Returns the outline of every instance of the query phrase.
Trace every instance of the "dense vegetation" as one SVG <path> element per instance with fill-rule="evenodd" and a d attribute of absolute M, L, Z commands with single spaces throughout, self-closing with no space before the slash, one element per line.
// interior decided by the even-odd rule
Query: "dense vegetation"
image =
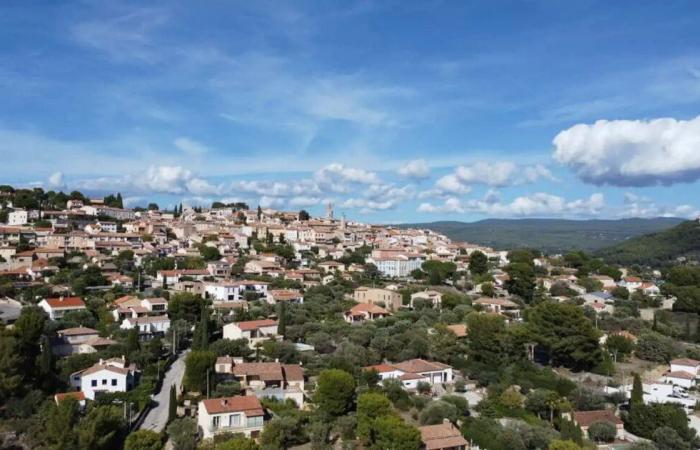
<path fill-rule="evenodd" d="M 546 253 L 559 253 L 574 249 L 591 251 L 607 247 L 633 237 L 660 231 L 676 225 L 683 220 L 675 218 L 655 218 L 649 219 L 600 220 L 525 219 L 518 220 L 500 219 L 489 219 L 470 223 L 451 221 L 401 225 L 401 227 L 413 227 L 430 229 L 443 234 L 454 240 L 465 241 L 501 249 L 510 249 L 522 247 L 537 248 Z"/>
<path fill-rule="evenodd" d="M 666 230 L 630 239 L 626 241 L 598 251 L 597 255 L 612 263 L 627 265 L 637 264 L 647 266 L 661 266 L 670 264 L 680 257 L 692 258 L 696 259 L 700 254 L 700 222 L 695 220 L 684 222 Z"/>

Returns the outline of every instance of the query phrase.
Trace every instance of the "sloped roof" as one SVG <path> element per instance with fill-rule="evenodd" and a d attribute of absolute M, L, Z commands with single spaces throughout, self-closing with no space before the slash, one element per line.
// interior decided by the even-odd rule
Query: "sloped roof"
<path fill-rule="evenodd" d="M 248 416 L 260 416 L 265 415 L 261 404 L 257 397 L 253 396 L 234 396 L 232 397 L 227 397 L 203 400 L 202 403 L 206 411 L 210 414 L 218 414 L 236 412 L 241 412 Z"/>
<path fill-rule="evenodd" d="M 435 425 L 430 425 L 419 427 L 419 430 L 421 434 L 421 440 L 425 446 L 426 450 L 434 450 L 464 446 L 468 446 L 469 444 L 459 431 L 453 424 L 449 422 Z"/>

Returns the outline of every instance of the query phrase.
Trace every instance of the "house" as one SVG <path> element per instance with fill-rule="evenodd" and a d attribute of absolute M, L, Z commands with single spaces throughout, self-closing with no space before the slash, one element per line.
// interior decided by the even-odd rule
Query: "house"
<path fill-rule="evenodd" d="M 231 264 L 226 261 L 212 261 L 207 264 L 207 269 L 210 275 L 216 277 L 222 278 L 226 278 L 230 277 L 231 273 Z"/>
<path fill-rule="evenodd" d="M 442 293 L 434 290 L 427 290 L 418 292 L 411 294 L 410 303 L 411 308 L 414 308 L 414 301 L 417 300 L 429 301 L 434 309 L 440 309 L 442 300 Z"/>
<path fill-rule="evenodd" d="M 216 301 L 241 301 L 245 299 L 245 294 L 250 293 L 258 297 L 262 297 L 267 295 L 268 283 L 263 281 L 247 280 L 231 281 L 210 282 L 204 283 L 204 292 L 205 298 L 210 298 Z"/>
<path fill-rule="evenodd" d="M 420 268 L 425 259 L 422 255 L 414 254 L 398 254 L 394 256 L 373 258 L 368 258 L 366 262 L 374 264 L 382 275 L 387 277 L 404 278 L 408 277 L 412 271 Z"/>
<path fill-rule="evenodd" d="M 693 374 L 685 371 L 670 371 L 665 373 L 661 380 L 666 383 L 667 383 L 687 389 L 692 388 L 695 384 L 696 379 Z"/>
<path fill-rule="evenodd" d="M 684 372 L 689 373 L 695 378 L 700 378 L 700 361 L 688 358 L 678 358 L 670 361 L 670 372 Z"/>
<path fill-rule="evenodd" d="M 234 358 L 225 356 L 217 358 L 215 369 L 217 374 L 234 378 L 238 381 L 247 394 L 254 395 L 259 398 L 272 397 L 282 401 L 289 399 L 293 400 L 300 408 L 304 406 L 304 370 L 302 366 L 293 364 L 282 364 L 278 362 L 243 362 L 242 358 Z"/>
<path fill-rule="evenodd" d="M 389 311 L 379 306 L 367 303 L 359 303 L 351 308 L 351 309 L 345 312 L 344 317 L 345 321 L 352 324 L 364 323 L 365 322 L 387 317 L 392 314 Z"/>
<path fill-rule="evenodd" d="M 279 289 L 277 290 L 272 290 L 268 291 L 266 299 L 269 304 L 276 304 L 280 302 L 299 304 L 303 304 L 304 298 L 302 293 L 297 290 L 291 289 Z"/>
<path fill-rule="evenodd" d="M 345 271 L 345 265 L 339 262 L 335 261 L 326 261 L 318 264 L 318 268 L 326 272 L 327 273 L 331 272 L 331 273 L 336 271 L 343 272 Z"/>
<path fill-rule="evenodd" d="M 642 286 L 642 279 L 638 277 L 634 276 L 626 276 L 619 282 L 619 286 L 627 288 L 631 292 L 638 289 Z"/>
<path fill-rule="evenodd" d="M 223 338 L 232 340 L 244 338 L 248 339 L 248 344 L 251 349 L 255 349 L 256 344 L 261 343 L 268 339 L 274 339 L 276 340 L 282 338 L 278 334 L 278 322 L 270 319 L 257 320 L 229 323 L 223 327 Z"/>
<path fill-rule="evenodd" d="M 106 360 L 101 360 L 89 368 L 71 374 L 71 385 L 77 389 L 83 392 L 87 399 L 93 400 L 102 393 L 126 392 L 132 389 L 135 385 L 138 371 L 135 365 L 127 365 L 125 358 L 114 358 Z"/>
<path fill-rule="evenodd" d="M 149 340 L 158 336 L 163 337 L 170 327 L 170 320 L 167 315 L 162 315 L 158 316 L 143 316 L 134 318 L 130 317 L 125 319 L 120 326 L 120 328 L 129 330 L 134 328 L 138 329 L 139 338 L 143 340 Z"/>
<path fill-rule="evenodd" d="M 579 411 L 573 412 L 573 422 L 580 427 L 585 437 L 586 436 L 589 428 L 592 424 L 599 422 L 606 422 L 614 425 L 617 431 L 616 439 L 624 440 L 625 436 L 623 421 L 615 415 L 614 411 L 605 409 L 607 410 Z"/>
<path fill-rule="evenodd" d="M 362 370 L 373 370 L 377 372 L 381 381 L 388 379 L 399 379 L 405 389 L 416 389 L 419 382 L 424 382 L 433 385 L 443 383 L 451 383 L 453 380 L 453 370 L 451 366 L 442 363 L 420 359 L 414 359 L 393 364 L 387 363 L 366 367 Z"/>
<path fill-rule="evenodd" d="M 499 298 L 482 297 L 473 302 L 474 305 L 479 305 L 489 312 L 510 317 L 516 319 L 520 318 L 520 308 L 518 304 L 507 299 Z"/>
<path fill-rule="evenodd" d="M 219 433 L 229 433 L 242 434 L 248 437 L 257 438 L 264 427 L 264 411 L 258 398 L 254 396 L 233 396 L 203 400 L 199 402 L 197 423 L 205 440 Z"/>
<path fill-rule="evenodd" d="M 605 275 L 594 275 L 590 277 L 590 278 L 601 283 L 603 289 L 612 289 L 617 286 L 616 282 L 615 281 L 612 277 Z"/>
<path fill-rule="evenodd" d="M 446 328 L 452 332 L 453 333 L 454 333 L 457 338 L 463 338 L 467 336 L 467 326 L 464 324 L 454 324 L 452 325 L 447 325 Z"/>
<path fill-rule="evenodd" d="M 42 308 L 48 315 L 51 320 L 57 320 L 62 318 L 65 313 L 73 311 L 81 311 L 86 310 L 86 305 L 80 297 L 60 297 L 56 298 L 48 298 L 44 299 L 38 303 L 38 306 Z"/>
<path fill-rule="evenodd" d="M 659 296 L 661 292 L 660 293 L 660 288 L 653 283 L 647 282 L 643 282 L 641 286 L 637 289 L 646 295 L 653 297 Z"/>
<path fill-rule="evenodd" d="M 74 328 L 69 328 L 57 331 L 57 339 L 53 340 L 52 345 L 52 352 L 58 356 L 65 356 L 73 354 L 95 353 L 101 348 L 116 344 L 117 342 L 113 340 L 100 337 L 98 331 L 90 328 L 82 327 L 76 327 Z"/>
<path fill-rule="evenodd" d="M 9 226 L 20 226 L 28 224 L 28 212 L 25 210 L 15 210 L 8 213 L 7 224 Z"/>
<path fill-rule="evenodd" d="M 204 269 L 187 269 L 185 270 L 159 270 L 156 277 L 159 283 L 169 286 L 180 281 L 181 278 L 186 277 L 201 281 L 205 277 L 210 276 L 208 270 Z"/>
<path fill-rule="evenodd" d="M 449 420 L 445 419 L 444 423 L 433 425 L 422 426 L 418 428 L 420 432 L 422 445 L 420 450 L 468 450 L 470 447 L 469 443 L 462 435 L 459 429 L 452 424 Z"/>
<path fill-rule="evenodd" d="M 358 287 L 353 294 L 353 299 L 358 303 L 368 303 L 384 307 L 391 311 L 397 311 L 402 305 L 402 297 L 400 293 L 386 289 L 363 287 Z"/>

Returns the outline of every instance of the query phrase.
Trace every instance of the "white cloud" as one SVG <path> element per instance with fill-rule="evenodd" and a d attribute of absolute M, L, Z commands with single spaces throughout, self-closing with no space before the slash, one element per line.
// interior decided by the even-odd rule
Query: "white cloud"
<path fill-rule="evenodd" d="M 264 196 L 260 198 L 259 203 L 261 207 L 266 208 L 280 208 L 284 206 L 286 200 L 276 197 Z"/>
<path fill-rule="evenodd" d="M 299 197 L 294 197 L 289 200 L 289 205 L 294 206 L 302 207 L 306 207 L 318 205 L 322 201 L 319 197 L 297 196 Z"/>
<path fill-rule="evenodd" d="M 447 198 L 442 205 L 435 205 L 431 203 L 424 203 L 419 206 L 418 211 L 432 213 L 465 213 L 470 212 L 482 215 L 504 217 L 517 216 L 521 217 L 534 216 L 542 216 L 546 217 L 571 215 L 578 216 L 594 216 L 600 213 L 605 206 L 604 196 L 599 193 L 592 194 L 589 198 L 568 201 L 562 197 L 546 193 L 537 193 L 525 196 L 520 196 L 507 203 L 496 202 L 489 192 L 483 200 L 475 200 L 461 201 L 454 197 Z"/>
<path fill-rule="evenodd" d="M 478 162 L 469 166 L 465 165 L 459 166 L 455 169 L 455 174 L 462 183 L 469 184 L 482 184 L 490 186 L 499 187 L 531 183 L 536 181 L 541 178 L 546 179 L 553 179 L 551 172 L 542 165 L 520 166 L 512 162 L 506 161 L 493 163 L 485 162 Z"/>
<path fill-rule="evenodd" d="M 695 218 L 700 216 L 700 209 L 688 204 L 673 206 L 664 206 L 658 205 L 650 198 L 627 192 L 623 198 L 623 207 L 619 210 L 617 215 L 621 217 L 638 217 L 642 218 L 665 217 L 674 217 Z"/>
<path fill-rule="evenodd" d="M 378 184 L 382 183 L 376 173 L 362 169 L 347 167 L 342 164 L 336 163 L 332 163 L 316 171 L 314 175 L 314 179 L 323 190 L 335 192 L 346 192 L 350 189 L 349 184 Z"/>
<path fill-rule="evenodd" d="M 193 172 L 180 166 L 151 166 L 144 172 L 117 177 L 105 177 L 83 180 L 76 182 L 76 186 L 81 189 L 133 191 L 143 193 L 187 194 L 200 195 L 221 195 L 222 188 L 211 184 L 202 178 L 197 177 Z"/>
<path fill-rule="evenodd" d="M 173 142 L 174 146 L 180 150 L 188 156 L 195 157 L 200 157 L 209 152 L 209 148 L 205 145 L 201 143 L 186 137 L 178 137 Z"/>
<path fill-rule="evenodd" d="M 466 194 L 470 192 L 471 188 L 463 183 L 457 175 L 453 174 L 449 174 L 442 177 L 436 181 L 435 185 L 435 189 L 440 193 L 462 194 Z"/>
<path fill-rule="evenodd" d="M 591 125 L 579 124 L 561 132 L 553 140 L 555 146 L 554 157 L 557 161 L 571 168 L 583 181 L 599 185 L 632 186 L 669 185 L 680 182 L 691 182 L 700 178 L 700 116 L 690 120 L 678 120 L 671 118 L 663 118 L 646 121 L 642 120 L 600 120 Z"/>
<path fill-rule="evenodd" d="M 55 189 L 64 188 L 65 186 L 64 177 L 62 172 L 58 171 L 50 175 L 48 179 L 48 186 Z"/>
<path fill-rule="evenodd" d="M 399 168 L 398 173 L 405 177 L 414 179 L 418 180 L 428 178 L 430 174 L 430 170 L 428 165 L 426 161 L 422 159 L 417 159 L 407 162 L 406 164 Z"/>

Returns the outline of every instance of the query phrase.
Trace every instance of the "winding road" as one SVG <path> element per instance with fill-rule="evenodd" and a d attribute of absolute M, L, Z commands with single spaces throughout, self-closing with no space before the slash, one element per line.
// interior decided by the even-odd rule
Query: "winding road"
<path fill-rule="evenodd" d="M 152 399 L 157 405 L 149 411 L 139 429 L 146 429 L 158 432 L 163 431 L 167 423 L 168 418 L 170 395 L 170 385 L 175 384 L 179 393 L 180 391 L 185 369 L 185 360 L 187 351 L 181 354 L 173 363 L 165 374 L 164 380 L 160 390 Z"/>

